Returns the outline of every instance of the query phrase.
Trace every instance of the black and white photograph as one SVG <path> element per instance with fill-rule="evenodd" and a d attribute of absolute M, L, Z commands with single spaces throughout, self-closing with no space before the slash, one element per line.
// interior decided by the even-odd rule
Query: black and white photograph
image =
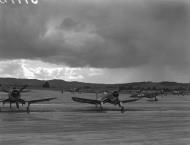
<path fill-rule="evenodd" d="M 0 145 L 190 145 L 190 0 L 0 0 Z"/>

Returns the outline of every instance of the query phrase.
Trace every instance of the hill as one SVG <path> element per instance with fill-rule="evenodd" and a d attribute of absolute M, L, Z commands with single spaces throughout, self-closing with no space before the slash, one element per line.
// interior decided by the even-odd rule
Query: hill
<path fill-rule="evenodd" d="M 44 80 L 30 79 L 26 79 L 8 78 L 0 78 L 0 85 L 3 86 L 18 86 L 18 87 L 22 86 L 26 84 L 31 88 L 34 88 L 39 89 L 43 88 L 44 83 L 47 82 L 49 83 L 49 89 L 67 89 L 78 88 L 91 91 L 94 90 L 106 90 L 104 89 L 111 90 L 117 89 L 124 90 L 129 90 L 150 89 L 154 89 L 152 90 L 168 88 L 169 89 L 179 89 L 190 90 L 190 84 L 188 83 L 167 82 L 135 82 L 131 83 L 115 84 L 98 84 L 92 83 L 76 82 L 70 82 L 62 80 Z"/>

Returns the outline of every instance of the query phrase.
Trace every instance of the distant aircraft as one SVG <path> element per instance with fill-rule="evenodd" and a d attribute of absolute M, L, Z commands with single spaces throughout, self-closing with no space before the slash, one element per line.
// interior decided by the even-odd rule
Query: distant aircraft
<path fill-rule="evenodd" d="M 189 94 L 188 93 L 182 90 L 173 90 L 171 93 L 174 95 L 178 95 L 179 96 L 180 95 L 184 96 L 185 94 Z"/>
<path fill-rule="evenodd" d="M 125 110 L 123 104 L 125 103 L 137 101 L 138 100 L 142 98 L 137 98 L 125 100 L 121 101 L 119 98 L 119 93 L 118 91 L 114 91 L 109 93 L 107 92 L 106 91 L 103 95 L 103 96 L 98 97 L 96 100 L 90 99 L 81 98 L 77 97 L 72 97 L 72 100 L 77 102 L 84 103 L 99 105 L 100 105 L 100 109 L 102 112 L 103 108 L 103 105 L 107 103 L 113 104 L 114 105 L 118 105 L 120 107 L 122 114 Z"/>
<path fill-rule="evenodd" d="M 141 91 L 143 92 L 137 92 L 139 93 L 129 96 L 132 98 L 147 98 L 155 100 L 153 101 L 158 101 L 158 98 L 157 97 L 161 95 L 163 96 L 165 93 L 163 91 L 149 92 L 145 92 Z"/>
<path fill-rule="evenodd" d="M 80 92 L 81 88 L 71 88 L 69 89 L 65 89 L 64 91 L 72 93 L 72 94 L 77 93 L 82 93 Z"/>
<path fill-rule="evenodd" d="M 17 108 L 18 110 L 19 108 L 19 103 L 23 105 L 27 103 L 28 103 L 27 109 L 27 113 L 31 112 L 30 111 L 30 106 L 31 104 L 45 101 L 49 101 L 57 98 L 53 97 L 55 98 L 49 98 L 41 99 L 26 101 L 22 99 L 21 98 L 21 92 L 24 92 L 24 89 L 28 86 L 26 85 L 25 84 L 22 88 L 18 89 L 15 87 L 14 87 L 11 89 L 10 90 L 2 89 L 3 92 L 7 92 L 8 94 L 8 98 L 6 99 L 1 99 L 0 102 L 2 102 L 4 106 L 5 103 L 9 103 L 10 105 L 10 109 L 12 106 L 11 107 L 12 103 L 15 103 Z"/>

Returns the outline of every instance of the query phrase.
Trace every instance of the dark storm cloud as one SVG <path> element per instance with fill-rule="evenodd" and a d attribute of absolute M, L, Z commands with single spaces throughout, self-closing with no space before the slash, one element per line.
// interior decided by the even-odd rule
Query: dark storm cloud
<path fill-rule="evenodd" d="M 77 22 L 71 18 L 69 17 L 68 17 L 64 19 L 60 26 L 61 26 L 62 29 L 70 29 L 74 28 L 77 24 Z"/>
<path fill-rule="evenodd" d="M 183 68 L 189 65 L 189 29 L 190 25 L 189 18 L 189 5 L 188 1 L 180 1 L 180 2 L 168 0 L 162 1 L 139 0 L 133 1 L 115 0 L 99 1 L 89 1 L 85 0 L 79 1 L 60 0 L 55 1 L 43 0 L 36 6 L 12 8 L 10 7 L 1 7 L 0 12 L 0 57 L 6 59 L 15 59 L 20 58 L 39 59 L 54 63 L 61 63 L 76 67 L 85 66 L 100 67 L 115 68 L 122 67 L 120 68 L 136 67 L 146 65 L 154 66 L 155 65 L 161 66 L 163 65 L 176 68 Z"/>

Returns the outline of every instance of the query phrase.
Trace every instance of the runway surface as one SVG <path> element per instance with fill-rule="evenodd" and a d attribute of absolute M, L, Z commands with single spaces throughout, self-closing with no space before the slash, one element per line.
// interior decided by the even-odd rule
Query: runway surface
<path fill-rule="evenodd" d="M 171 95 L 163 97 L 159 97 L 159 101 L 156 102 L 152 101 L 147 101 L 147 99 L 143 99 L 137 102 L 125 104 L 126 112 L 122 114 L 117 106 L 109 105 L 104 106 L 105 111 L 101 112 L 92 105 L 84 104 L 80 104 L 76 102 L 72 102 L 71 98 L 72 94 L 67 92 L 63 94 L 57 91 L 44 91 L 36 90 L 24 95 L 27 100 L 39 98 L 52 97 L 58 97 L 58 99 L 51 102 L 46 102 L 42 104 L 31 105 L 31 113 L 29 114 L 25 113 L 26 107 L 24 106 L 18 111 L 15 106 L 11 109 L 9 109 L 7 104 L 3 109 L 1 104 L 0 121 L 0 145 L 190 145 L 190 96 L 173 96 Z M 75 96 L 90 98 L 95 98 L 95 94 L 75 94 Z M 128 95 L 121 94 L 121 99 L 125 99 Z M 2 96 L 6 94 L 0 94 Z"/>

